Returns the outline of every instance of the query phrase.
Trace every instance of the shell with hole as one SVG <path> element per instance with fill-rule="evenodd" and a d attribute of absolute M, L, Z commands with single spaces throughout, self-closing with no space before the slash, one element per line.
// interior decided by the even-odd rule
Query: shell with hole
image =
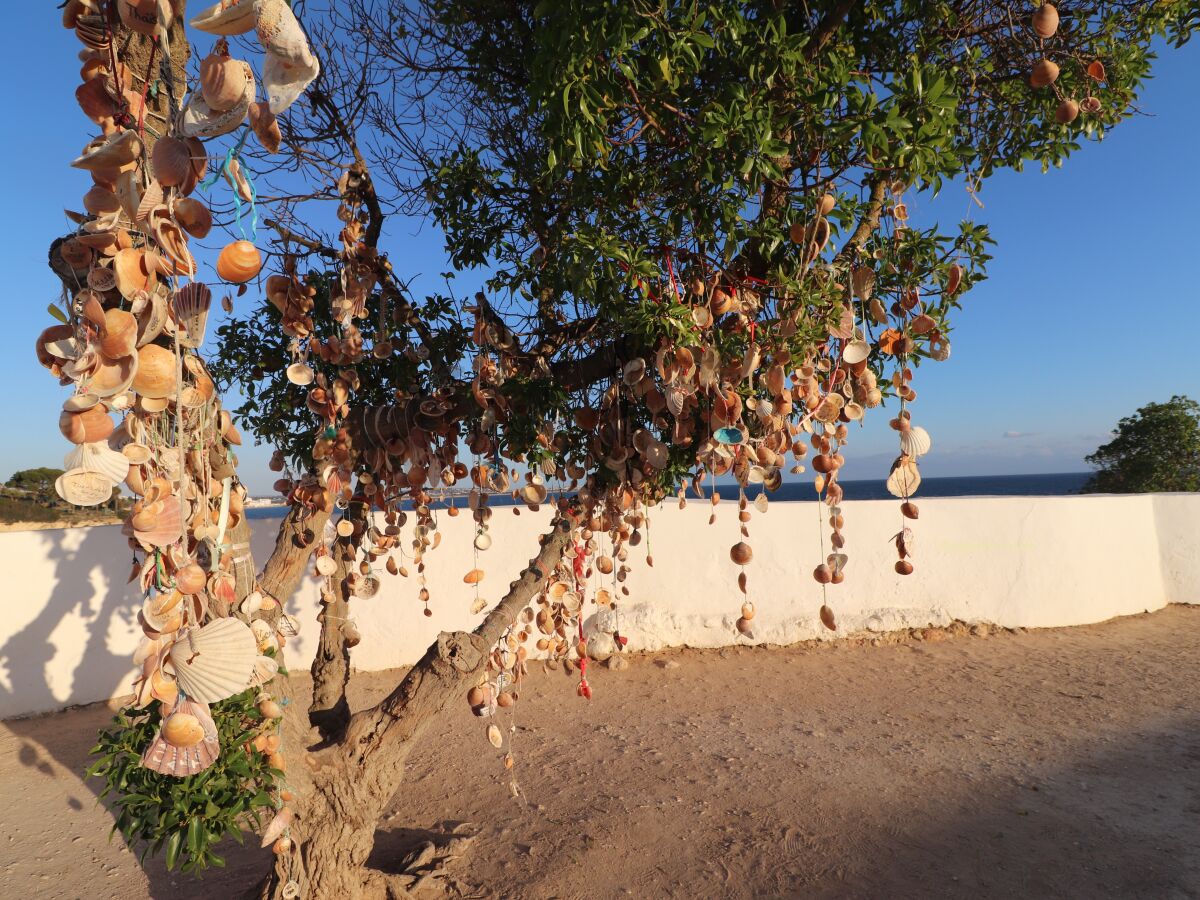
<path fill-rule="evenodd" d="M 893 464 L 891 472 L 886 483 L 887 490 L 896 498 L 907 499 L 915 494 L 921 483 L 921 477 L 916 462 L 905 456 L 900 456 Z"/>
<path fill-rule="evenodd" d="M 210 767 L 219 756 L 220 748 L 217 729 L 206 704 L 190 697 L 179 701 L 160 727 L 159 731 L 142 755 L 141 766 L 164 775 L 180 778 L 200 773 Z"/>
<path fill-rule="evenodd" d="M 180 687 L 188 697 L 207 703 L 218 702 L 244 690 L 250 685 L 258 655 L 257 643 L 250 627 L 237 618 L 221 618 L 201 627 L 188 630 L 173 647 L 170 656 Z"/>

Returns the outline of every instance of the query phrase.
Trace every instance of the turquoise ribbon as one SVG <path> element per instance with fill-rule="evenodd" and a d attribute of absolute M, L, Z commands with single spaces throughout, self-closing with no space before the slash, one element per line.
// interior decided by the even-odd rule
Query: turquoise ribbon
<path fill-rule="evenodd" d="M 243 223 L 243 201 L 240 193 L 235 187 L 233 194 L 235 205 L 235 221 L 242 238 L 252 242 L 256 239 L 257 221 L 257 191 L 252 178 L 247 169 L 243 166 L 240 171 L 250 189 L 251 197 L 249 204 L 249 236 Z M 240 159 L 240 155 L 250 131 L 249 127 L 243 127 L 242 134 L 235 146 L 230 148 L 220 166 L 201 182 L 200 187 L 208 192 L 227 171 L 233 162 Z"/>

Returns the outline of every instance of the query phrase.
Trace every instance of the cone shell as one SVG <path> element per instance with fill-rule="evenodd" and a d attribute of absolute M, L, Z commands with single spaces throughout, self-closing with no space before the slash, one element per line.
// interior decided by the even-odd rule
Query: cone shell
<path fill-rule="evenodd" d="M 213 764 L 219 756 L 219 742 L 217 730 L 205 703 L 189 698 L 178 702 L 173 711 L 164 722 L 155 738 L 143 753 L 141 764 L 147 769 L 174 777 L 184 777 L 202 772 Z M 199 733 L 200 740 L 186 746 L 178 746 L 168 741 L 168 735 L 177 740 L 189 740 Z M 180 717 L 174 725 L 169 725 L 176 716 Z"/>
<path fill-rule="evenodd" d="M 217 273 L 225 281 L 237 284 L 243 284 L 253 279 L 262 268 L 262 258 L 257 248 L 249 241 L 242 240 L 233 242 L 224 248 L 218 258 L 217 265 Z"/>
<path fill-rule="evenodd" d="M 234 617 L 215 620 L 200 628 L 190 630 L 173 647 L 170 656 L 180 686 L 187 697 L 207 703 L 218 702 L 246 689 L 254 676 L 255 665 L 258 655 L 255 637 L 249 626 Z"/>
<path fill-rule="evenodd" d="M 162 399 L 174 395 L 177 386 L 175 356 L 170 350 L 155 344 L 147 344 L 138 351 L 138 369 L 132 383 L 133 390 L 144 397 L 152 399 Z"/>

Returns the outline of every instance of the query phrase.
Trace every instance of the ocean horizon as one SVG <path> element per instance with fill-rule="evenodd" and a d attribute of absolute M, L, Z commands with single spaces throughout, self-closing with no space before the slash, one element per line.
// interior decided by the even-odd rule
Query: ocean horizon
<path fill-rule="evenodd" d="M 994 496 L 1067 496 L 1079 494 L 1092 472 L 924 477 L 914 497 L 918 499 L 944 497 Z M 886 489 L 884 478 L 847 480 L 841 482 L 845 492 L 845 501 L 893 499 Z M 800 476 L 792 476 L 776 491 L 767 495 L 772 502 L 789 502 L 810 500 L 815 497 L 810 472 Z M 248 508 L 247 515 L 251 519 L 270 518 L 282 515 L 284 507 L 280 505 Z M 718 490 L 732 498 L 735 486 L 730 483 L 718 485 Z M 509 505 L 513 503 L 510 497 L 497 497 L 491 500 L 492 505 Z M 753 488 L 747 491 L 749 497 L 755 497 L 760 489 Z"/>

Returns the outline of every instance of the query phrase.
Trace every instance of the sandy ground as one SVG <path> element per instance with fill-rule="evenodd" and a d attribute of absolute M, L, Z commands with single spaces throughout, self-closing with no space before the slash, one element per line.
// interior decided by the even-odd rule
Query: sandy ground
<path fill-rule="evenodd" d="M 673 652 L 633 658 L 624 672 L 597 667 L 591 703 L 576 698 L 572 680 L 561 671 L 535 675 L 521 704 L 517 748 L 525 805 L 511 799 L 498 758 L 464 704 L 430 730 L 410 759 L 411 778 L 382 824 L 372 862 L 385 868 L 427 828 L 443 820 L 479 822 L 479 837 L 449 871 L 468 895 L 524 898 L 731 897 L 1198 898 L 1200 888 L 1200 607 L 1178 607 L 1089 627 L 862 645 Z M 222 898 L 236 896 L 263 864 L 261 850 L 230 848 L 229 867 L 196 886 L 149 859 L 144 870 L 120 841 L 106 842 L 111 820 L 79 777 L 96 728 L 110 715 L 99 705 L 41 718 L 0 723 L 0 896 L 47 898 Z M 367 703 L 388 688 L 394 672 L 357 678 L 356 704 Z"/>

